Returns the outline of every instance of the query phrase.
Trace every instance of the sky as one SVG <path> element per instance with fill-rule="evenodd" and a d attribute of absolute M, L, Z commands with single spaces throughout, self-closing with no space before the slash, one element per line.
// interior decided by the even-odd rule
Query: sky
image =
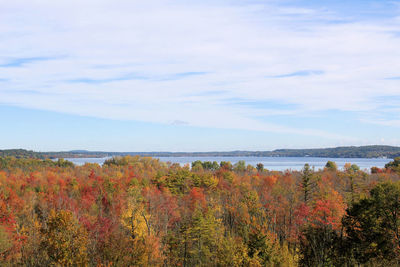
<path fill-rule="evenodd" d="M 140 0 L 67 0 L 0 0 L 0 149 L 21 148 L 43 151 L 82 149 L 104 151 L 202 151 L 269 150 L 280 148 L 311 148 L 379 144 L 400 146 L 400 0 L 303 0 L 204 0 L 198 1 Z"/>

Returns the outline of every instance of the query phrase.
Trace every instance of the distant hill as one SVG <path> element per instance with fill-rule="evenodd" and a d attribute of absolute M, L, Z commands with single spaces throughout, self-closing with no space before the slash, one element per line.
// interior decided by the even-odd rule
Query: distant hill
<path fill-rule="evenodd" d="M 330 148 L 308 149 L 279 149 L 271 151 L 239 151 L 217 152 L 110 152 L 94 151 L 78 150 L 59 152 L 37 152 L 21 149 L 0 150 L 0 157 L 11 156 L 19 158 L 79 158 L 98 157 L 96 158 L 117 156 L 134 155 L 156 157 L 183 157 L 187 156 L 202 157 L 211 157 L 215 156 L 222 157 L 244 157 L 248 156 L 261 157 L 321 157 L 344 158 L 377 158 L 384 157 L 391 158 L 400 157 L 400 147 L 390 146 L 373 145 L 371 146 L 354 146 Z"/>
<path fill-rule="evenodd" d="M 203 157 L 218 156 L 225 157 L 244 156 L 267 157 L 321 157 L 344 158 L 378 158 L 382 157 L 393 158 L 400 156 L 400 147 L 372 145 L 374 146 L 360 146 L 358 147 L 354 146 L 330 148 L 308 149 L 279 149 L 271 151 L 241 151 L 219 152 L 143 152 L 121 153 L 116 153 L 120 155 L 129 155 L 154 156 L 166 156 L 164 157 L 173 156 L 194 156 L 198 157 L 205 156 Z"/>
<path fill-rule="evenodd" d="M 10 156 L 18 158 L 35 158 L 42 159 L 45 157 L 40 153 L 28 150 L 20 149 L 8 149 L 6 150 L 0 150 L 0 157 L 5 157 Z"/>
<path fill-rule="evenodd" d="M 372 145 L 373 146 L 363 146 L 355 147 L 357 146 L 343 147 L 330 148 L 314 149 L 282 149 L 274 150 L 272 153 L 277 156 L 298 157 L 297 156 L 303 157 L 305 156 L 320 157 L 324 157 L 347 158 L 376 158 L 383 157 L 392 158 L 400 156 L 400 147 Z"/>

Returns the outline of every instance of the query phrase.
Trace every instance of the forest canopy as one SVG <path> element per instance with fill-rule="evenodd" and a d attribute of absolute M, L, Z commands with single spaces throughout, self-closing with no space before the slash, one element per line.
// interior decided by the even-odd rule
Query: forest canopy
<path fill-rule="evenodd" d="M 400 256 L 400 172 L 397 159 L 388 164 L 384 169 L 375 168 L 373 172 L 368 173 L 349 163 L 343 170 L 338 170 L 334 162 L 328 162 L 323 170 L 316 171 L 306 164 L 302 170 L 281 172 L 265 170 L 261 164 L 254 168 L 243 161 L 233 165 L 229 162 L 194 162 L 192 166 L 167 163 L 152 158 L 127 156 L 110 159 L 103 166 L 92 164 L 77 166 L 65 160 L 19 159 L 12 157 L 0 158 L 0 266 L 353 266 L 357 265 L 380 266 L 394 266 L 399 264 Z"/>

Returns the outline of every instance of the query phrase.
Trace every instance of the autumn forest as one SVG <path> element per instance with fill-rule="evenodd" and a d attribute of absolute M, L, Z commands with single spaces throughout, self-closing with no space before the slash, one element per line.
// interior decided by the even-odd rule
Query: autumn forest
<path fill-rule="evenodd" d="M 191 166 L 167 163 L 152 158 L 127 156 L 108 159 L 103 166 L 92 164 L 77 166 L 65 160 L 52 161 L 48 160 L 7 157 L 0 158 L 0 266 L 290 266 L 391 266 L 400 264 L 400 157 L 394 160 L 381 169 L 361 170 L 355 165 L 347 164 L 343 170 L 338 170 L 334 162 L 328 162 L 323 170 L 315 170 L 306 164 L 302 171 L 279 172 L 267 170 L 259 163 L 256 168 L 241 161 L 233 165 L 229 162 L 193 162 Z"/>

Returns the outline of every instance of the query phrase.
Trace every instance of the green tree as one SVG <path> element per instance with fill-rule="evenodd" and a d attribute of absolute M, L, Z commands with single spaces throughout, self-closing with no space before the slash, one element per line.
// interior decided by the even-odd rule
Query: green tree
<path fill-rule="evenodd" d="M 385 167 L 387 169 L 393 170 L 394 171 L 400 173 L 400 157 L 396 157 L 394 160 L 386 164 Z"/>
<path fill-rule="evenodd" d="M 234 171 L 237 172 L 242 173 L 246 171 L 246 164 L 244 160 L 239 160 L 238 162 L 234 164 Z"/>
<path fill-rule="evenodd" d="M 220 220 L 216 219 L 212 210 L 205 212 L 198 207 L 194 211 L 191 218 L 183 223 L 181 226 L 179 235 L 170 236 L 168 242 L 170 247 L 179 248 L 180 255 L 173 256 L 181 259 L 173 264 L 187 266 L 215 266 L 218 256 L 216 252 L 220 247 L 220 243 L 222 242 L 223 234 L 223 227 Z"/>
<path fill-rule="evenodd" d="M 303 169 L 302 172 L 302 176 L 301 185 L 303 193 L 303 199 L 304 203 L 308 203 L 311 198 L 312 193 L 316 185 L 315 179 L 313 175 L 313 172 L 310 167 L 309 164 L 305 164 Z"/>
<path fill-rule="evenodd" d="M 227 161 L 221 161 L 220 164 L 220 168 L 227 170 L 232 170 L 232 166 L 231 162 Z"/>
<path fill-rule="evenodd" d="M 347 240 L 349 249 L 359 263 L 366 263 L 372 260 L 383 260 L 394 261 L 398 264 L 400 249 L 400 183 L 385 182 L 377 185 L 370 192 L 370 196 L 354 203 L 347 211 L 347 213 L 343 220 L 344 227 L 348 236 Z"/>
<path fill-rule="evenodd" d="M 328 161 L 325 166 L 326 169 L 330 171 L 337 171 L 337 165 L 336 163 L 332 161 Z"/>
<path fill-rule="evenodd" d="M 264 171 L 264 165 L 262 163 L 258 163 L 256 166 L 257 171 L 260 172 L 260 173 Z"/>
<path fill-rule="evenodd" d="M 313 227 L 310 225 L 303 229 L 302 234 L 300 238 L 300 266 L 307 266 L 311 267 L 318 266 L 335 266 L 334 262 L 335 262 L 336 251 L 335 248 L 339 241 L 339 237 L 336 231 L 329 229 L 325 227 Z"/>
<path fill-rule="evenodd" d="M 203 172 L 204 169 L 203 166 L 202 162 L 199 160 L 192 162 L 191 166 L 191 170 L 195 172 Z"/>
<path fill-rule="evenodd" d="M 60 167 L 74 167 L 74 163 L 70 161 L 66 160 L 62 158 L 59 158 L 56 163 L 57 166 Z"/>

